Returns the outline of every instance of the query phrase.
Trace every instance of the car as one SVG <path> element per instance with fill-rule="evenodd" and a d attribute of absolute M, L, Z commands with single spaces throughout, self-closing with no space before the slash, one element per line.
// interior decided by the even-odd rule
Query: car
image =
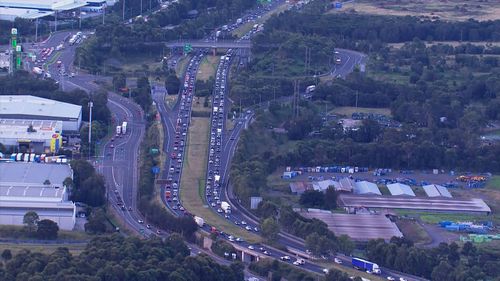
<path fill-rule="evenodd" d="M 263 253 L 266 255 L 271 256 L 271 252 L 270 254 L 269 252 L 265 250 Z"/>
<path fill-rule="evenodd" d="M 128 211 L 132 211 L 132 207 L 128 207 Z"/>
<path fill-rule="evenodd" d="M 301 265 L 298 261 L 294 261 L 293 264 L 293 265 L 300 266 Z"/>
<path fill-rule="evenodd" d="M 260 230 L 256 227 L 254 227 L 254 231 L 257 232 Z"/>
<path fill-rule="evenodd" d="M 162 233 L 160 232 L 162 231 L 158 230 L 155 232 L 159 235 Z"/>
<path fill-rule="evenodd" d="M 144 221 L 140 219 L 139 218 L 138 223 L 143 224 L 144 222 Z"/>
<path fill-rule="evenodd" d="M 286 255 L 287 256 L 283 256 L 279 258 L 283 261 L 289 261 L 291 258 L 290 257 Z"/>
<path fill-rule="evenodd" d="M 371 274 L 373 274 L 373 271 L 369 270 L 366 270 L 366 273 Z"/>
<path fill-rule="evenodd" d="M 397 279 L 393 278 L 395 277 L 389 276 L 388 275 L 387 280 L 394 281 Z"/>
<path fill-rule="evenodd" d="M 327 268 L 323 269 L 323 273 L 326 274 L 330 273 L 329 272 L 329 269 L 325 269 Z"/>
<path fill-rule="evenodd" d="M 338 264 L 342 264 L 342 260 L 341 260 L 338 258 L 334 258 L 334 262 Z"/>
<path fill-rule="evenodd" d="M 114 144 L 111 144 L 110 147 L 113 148 L 114 148 Z"/>
<path fill-rule="evenodd" d="M 242 226 L 243 225 L 247 225 L 248 224 L 244 221 L 241 221 Z"/>
<path fill-rule="evenodd" d="M 249 244 L 248 249 L 253 250 L 255 249 L 254 246 L 250 245 Z"/>
<path fill-rule="evenodd" d="M 408 281 L 406 278 L 401 277 L 400 276 L 399 281 Z"/>
<path fill-rule="evenodd" d="M 248 231 L 251 231 L 253 229 L 249 226 L 247 226 L 244 228 Z"/>
<path fill-rule="evenodd" d="M 148 225 L 147 223 L 146 228 L 151 229 L 151 225 L 149 223 Z"/>

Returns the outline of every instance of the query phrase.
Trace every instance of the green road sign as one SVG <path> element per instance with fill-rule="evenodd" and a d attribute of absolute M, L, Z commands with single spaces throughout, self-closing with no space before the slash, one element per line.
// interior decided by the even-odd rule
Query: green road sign
<path fill-rule="evenodd" d="M 192 50 L 192 45 L 190 44 L 185 44 L 184 47 L 184 53 L 190 53 Z"/>
<path fill-rule="evenodd" d="M 16 39 L 12 39 L 12 47 L 15 48 L 17 47 L 17 40 Z"/>

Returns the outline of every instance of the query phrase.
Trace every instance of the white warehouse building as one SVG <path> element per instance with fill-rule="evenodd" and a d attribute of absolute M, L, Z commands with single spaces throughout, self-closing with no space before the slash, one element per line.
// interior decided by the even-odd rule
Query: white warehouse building
<path fill-rule="evenodd" d="M 17 162 L 0 162 L 0 224 L 5 225 L 23 225 L 23 219 L 25 214 L 30 211 L 34 211 L 38 214 L 40 219 L 49 219 L 57 223 L 61 230 L 72 230 L 76 222 L 76 207 L 74 203 L 68 200 L 68 189 L 62 184 L 67 177 L 72 178 L 73 174 L 71 167 L 66 164 L 49 164 Z"/>
<path fill-rule="evenodd" d="M 398 195 L 415 196 L 415 194 L 411 188 L 411 187 L 405 184 L 397 183 L 393 183 L 395 184 L 388 184 L 387 186 L 391 194 L 396 196 Z"/>
<path fill-rule="evenodd" d="M 82 120 L 82 107 L 78 105 L 27 95 L 8 95 L 6 96 L 0 96 L 0 118 L 5 119 L 18 119 L 41 120 L 47 120 L 62 121 L 62 129 L 63 133 L 68 131 L 73 132 L 79 131 Z"/>

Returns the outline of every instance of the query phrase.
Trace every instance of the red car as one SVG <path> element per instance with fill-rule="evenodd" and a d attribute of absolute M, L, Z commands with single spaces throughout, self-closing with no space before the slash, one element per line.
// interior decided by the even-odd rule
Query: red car
<path fill-rule="evenodd" d="M 176 157 L 176 153 L 172 153 L 171 156 L 172 159 L 175 159 Z"/>

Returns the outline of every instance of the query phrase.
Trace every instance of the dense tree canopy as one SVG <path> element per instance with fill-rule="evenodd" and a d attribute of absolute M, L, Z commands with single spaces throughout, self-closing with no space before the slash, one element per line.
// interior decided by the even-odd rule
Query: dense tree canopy
<path fill-rule="evenodd" d="M 43 280 L 49 281 L 64 280 L 121 281 L 160 280 L 192 281 L 231 280 L 243 280 L 242 268 L 235 266 L 228 267 L 219 265 L 207 256 L 201 255 L 190 257 L 188 248 L 179 237 L 173 236 L 163 241 L 155 239 L 145 240 L 134 238 L 125 238 L 118 235 L 96 238 L 90 241 L 83 252 L 78 255 L 73 255 L 65 248 L 60 248 L 51 254 L 43 254 L 24 250 L 13 256 L 0 270 L 0 279 L 7 281 L 24 280 L 28 281 Z"/>

